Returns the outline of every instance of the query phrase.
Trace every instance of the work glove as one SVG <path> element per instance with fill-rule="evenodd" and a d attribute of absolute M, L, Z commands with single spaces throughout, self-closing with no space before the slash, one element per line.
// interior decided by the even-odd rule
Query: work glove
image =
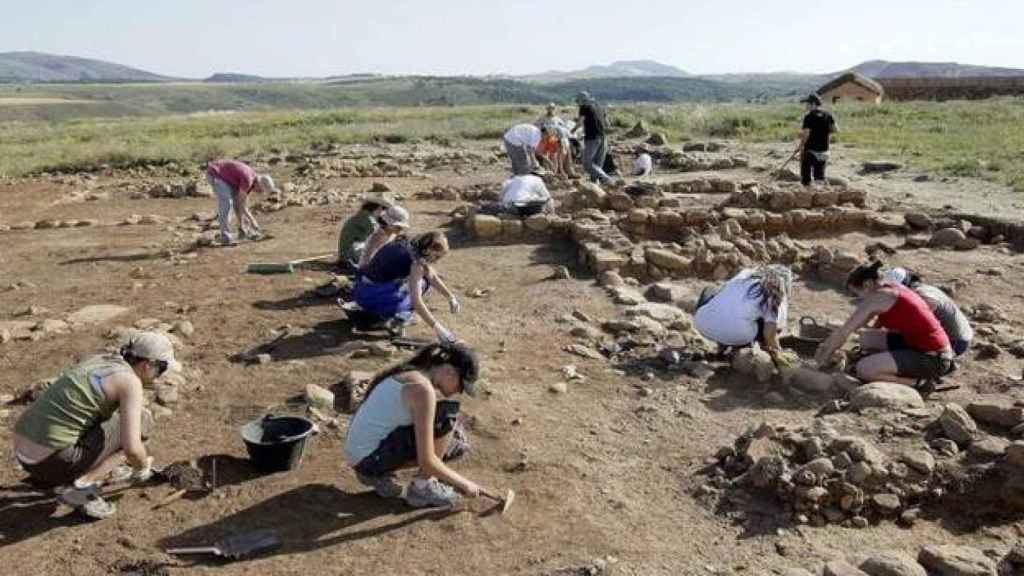
<path fill-rule="evenodd" d="M 442 325 L 438 323 L 435 327 L 435 332 L 439 340 L 443 344 L 452 344 L 457 341 L 456 336 L 450 331 Z"/>
<path fill-rule="evenodd" d="M 449 300 L 450 310 L 452 314 L 457 314 L 461 312 L 462 308 L 461 304 L 454 294 Z"/>

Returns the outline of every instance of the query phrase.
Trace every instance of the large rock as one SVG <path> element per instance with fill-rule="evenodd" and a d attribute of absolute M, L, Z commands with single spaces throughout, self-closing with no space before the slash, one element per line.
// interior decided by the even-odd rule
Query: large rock
<path fill-rule="evenodd" d="M 933 224 L 932 218 L 928 214 L 918 212 L 905 213 L 904 218 L 907 224 L 912 228 L 920 230 L 927 230 L 931 228 Z"/>
<path fill-rule="evenodd" d="M 884 552 L 872 556 L 858 566 L 862 571 L 870 576 L 928 576 L 924 568 L 912 558 L 900 552 Z"/>
<path fill-rule="evenodd" d="M 911 387 L 900 384 L 885 382 L 873 382 L 860 387 L 853 391 L 850 398 L 850 407 L 854 410 L 861 410 L 869 408 L 882 408 L 898 410 L 913 408 L 924 408 L 924 402 L 919 393 Z"/>
<path fill-rule="evenodd" d="M 825 565 L 822 572 L 823 576 L 868 576 L 866 573 L 842 560 L 833 560 Z"/>
<path fill-rule="evenodd" d="M 650 302 L 646 302 L 626 309 L 625 314 L 632 317 L 646 317 L 661 323 L 670 323 L 685 319 L 687 318 L 687 314 L 682 310 L 674 305 Z"/>
<path fill-rule="evenodd" d="M 957 443 L 958 446 L 963 447 L 969 445 L 977 432 L 977 425 L 963 407 L 954 403 L 949 403 L 944 406 L 944 410 L 938 421 L 943 431 L 947 437 Z"/>
<path fill-rule="evenodd" d="M 685 271 L 689 269 L 691 264 L 691 259 L 685 257 L 663 249 L 648 249 L 645 253 L 646 260 L 651 263 L 660 268 L 675 271 Z"/>
<path fill-rule="evenodd" d="M 931 573 L 937 576 L 996 576 L 996 565 L 979 550 L 971 547 L 952 545 L 928 545 L 923 547 L 918 556 L 918 561 Z"/>
<path fill-rule="evenodd" d="M 1024 423 L 1024 407 L 1014 405 L 1012 400 L 1000 398 L 990 398 L 977 400 L 968 404 L 967 411 L 975 420 L 987 424 L 1007 428 L 1013 428 Z"/>
<path fill-rule="evenodd" d="M 116 305 L 104 304 L 86 306 L 68 316 L 67 321 L 72 324 L 83 325 L 104 323 L 129 311 L 130 308 Z"/>
<path fill-rule="evenodd" d="M 634 208 L 635 204 L 631 196 L 622 192 L 615 192 L 608 195 L 608 204 L 611 209 L 620 212 L 628 212 Z"/>
<path fill-rule="evenodd" d="M 963 231 L 955 228 L 944 228 L 935 232 L 932 236 L 929 242 L 929 246 L 933 248 L 955 248 L 963 243 L 967 240 L 966 236 Z"/>
<path fill-rule="evenodd" d="M 814 394 L 820 394 L 830 392 L 833 386 L 833 376 L 829 374 L 810 368 L 804 367 L 797 367 L 793 368 L 783 368 L 779 370 L 784 384 Z"/>
<path fill-rule="evenodd" d="M 752 347 L 743 349 L 736 353 L 732 363 L 733 369 L 742 374 L 754 377 L 756 381 L 763 383 L 768 382 L 771 378 L 775 370 L 771 357 L 768 353 L 758 348 Z"/>
<path fill-rule="evenodd" d="M 486 239 L 500 237 L 502 230 L 502 221 L 496 217 L 487 215 L 478 214 L 473 216 L 471 223 L 471 227 L 475 235 L 482 239 Z"/>

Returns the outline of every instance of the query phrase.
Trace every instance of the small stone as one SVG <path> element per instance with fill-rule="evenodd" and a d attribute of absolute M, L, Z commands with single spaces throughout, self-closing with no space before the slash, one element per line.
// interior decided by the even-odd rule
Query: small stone
<path fill-rule="evenodd" d="M 911 450 L 901 454 L 901 461 L 905 463 L 911 468 L 920 473 L 926 475 L 931 475 L 935 466 L 935 459 L 930 453 L 924 450 Z"/>
<path fill-rule="evenodd" d="M 271 363 L 273 360 L 272 355 L 268 353 L 262 353 L 254 356 L 254 362 L 257 364 L 263 365 Z"/>
<path fill-rule="evenodd" d="M 561 395 L 567 393 L 568 389 L 566 382 L 556 382 L 551 384 L 550 383 L 548 390 L 552 393 L 557 395 Z"/>
<path fill-rule="evenodd" d="M 334 408 L 335 396 L 332 392 L 316 384 L 308 384 L 305 389 L 305 400 L 311 406 L 323 410 L 330 410 Z"/>
<path fill-rule="evenodd" d="M 967 446 L 973 440 L 974 436 L 977 432 L 977 425 L 963 407 L 954 403 L 945 404 L 944 411 L 939 419 L 939 423 L 946 436 L 955 442 L 961 447 Z"/>
<path fill-rule="evenodd" d="M 156 385 L 156 399 L 158 403 L 164 406 L 172 406 L 179 401 L 179 390 L 177 386 L 164 384 Z"/>
<path fill-rule="evenodd" d="M 901 513 L 899 521 L 904 526 L 909 527 L 914 525 L 920 517 L 922 511 L 918 508 L 911 508 Z"/>
<path fill-rule="evenodd" d="M 191 338 L 194 334 L 194 327 L 192 323 L 188 320 L 182 320 L 175 323 L 173 327 L 173 331 L 178 334 L 179 334 L 185 338 Z"/>
<path fill-rule="evenodd" d="M 1009 442 L 1002 438 L 987 435 L 973 440 L 968 449 L 968 453 L 971 458 L 979 462 L 986 462 L 993 461 L 1003 456 L 1007 449 Z"/>
<path fill-rule="evenodd" d="M 874 494 L 871 499 L 876 508 L 883 514 L 894 514 L 900 509 L 900 500 L 897 495 L 889 493 Z"/>
<path fill-rule="evenodd" d="M 851 524 L 854 528 L 861 529 L 867 528 L 869 526 L 869 522 L 866 517 L 860 516 L 855 516 L 851 518 Z"/>

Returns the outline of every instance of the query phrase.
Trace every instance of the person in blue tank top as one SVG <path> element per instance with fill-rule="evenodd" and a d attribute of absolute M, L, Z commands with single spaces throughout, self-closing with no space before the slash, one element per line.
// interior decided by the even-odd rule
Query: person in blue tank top
<path fill-rule="evenodd" d="M 448 241 L 443 233 L 435 231 L 421 235 L 411 240 L 402 236 L 380 248 L 369 261 L 360 269 L 353 292 L 353 299 L 365 313 L 386 324 L 389 329 L 396 329 L 410 322 L 414 311 L 434 332 L 442 342 L 454 342 L 457 338 L 435 318 L 424 302 L 423 297 L 428 287 L 436 287 L 439 292 L 448 299 L 451 312 L 456 315 L 461 309 L 461 304 L 436 273 L 432 265 L 449 253 Z"/>
<path fill-rule="evenodd" d="M 463 343 L 433 344 L 421 349 L 412 359 L 386 370 L 375 377 L 350 423 L 344 447 L 344 456 L 361 483 L 372 488 L 379 496 L 391 498 L 402 497 L 410 505 L 416 507 L 451 507 L 459 500 L 457 491 L 470 498 L 478 496 L 480 489 L 475 483 L 452 470 L 447 463 L 463 455 L 469 448 L 458 416 L 459 403 L 450 399 L 459 394 L 476 396 L 479 364 L 475 353 Z M 417 476 L 405 487 L 399 485 L 394 473 L 399 470 L 418 466 Z"/>

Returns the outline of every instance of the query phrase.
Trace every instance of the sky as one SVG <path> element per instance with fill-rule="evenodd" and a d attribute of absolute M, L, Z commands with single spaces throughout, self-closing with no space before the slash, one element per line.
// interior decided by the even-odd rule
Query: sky
<path fill-rule="evenodd" d="M 577 69 L 618 60 L 652 59 L 696 74 L 786 71 L 822 73 L 840 71 L 869 59 L 935 61 L 1024 68 L 1024 35 L 1018 32 L 1024 17 L 1024 1 L 1016 0 L 636 0 L 226 0 L 6 0 L 0 25 L 0 52 L 27 50 L 102 59 L 174 77 L 201 78 L 216 72 L 235 72 L 278 77 L 315 77 L 356 73 L 461 75 L 520 74 Z"/>

